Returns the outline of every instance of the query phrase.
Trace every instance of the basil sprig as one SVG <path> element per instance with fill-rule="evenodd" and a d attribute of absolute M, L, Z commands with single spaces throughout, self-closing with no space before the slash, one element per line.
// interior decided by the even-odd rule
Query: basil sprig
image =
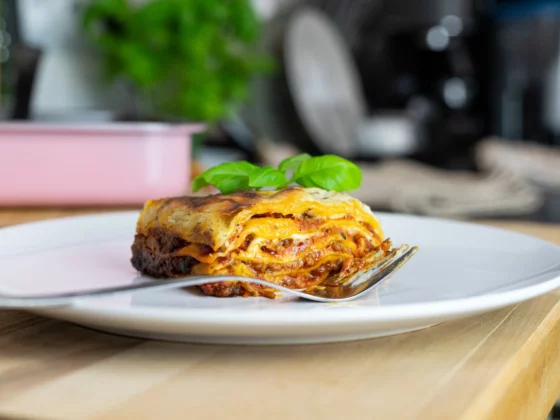
<path fill-rule="evenodd" d="M 313 157 L 307 154 L 301 154 L 282 160 L 277 169 L 271 166 L 258 166 L 245 161 L 225 163 L 214 167 L 197 176 L 192 183 L 192 188 L 195 192 L 206 186 L 212 185 L 225 194 L 240 190 L 250 190 L 262 188 L 282 188 L 294 183 L 307 187 L 314 187 L 336 191 L 351 191 L 360 187 L 362 176 L 361 171 L 357 165 L 343 158 L 333 155 L 326 155 Z"/>

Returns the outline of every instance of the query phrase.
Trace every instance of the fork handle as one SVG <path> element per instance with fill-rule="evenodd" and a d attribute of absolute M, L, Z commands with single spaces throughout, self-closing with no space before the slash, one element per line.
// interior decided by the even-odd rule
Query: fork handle
<path fill-rule="evenodd" d="M 282 286 L 262 280 L 253 278 L 238 276 L 221 275 L 219 276 L 191 276 L 179 279 L 150 281 L 113 287 L 82 291 L 40 295 L 28 295 L 24 296 L 0 294 L 0 309 L 23 309 L 65 306 L 73 303 L 79 299 L 101 297 L 109 297 L 149 290 L 153 291 L 195 286 L 210 283 L 222 281 L 242 281 L 270 287 L 289 294 L 301 297 L 306 296 L 296 290 L 286 288 Z"/>
<path fill-rule="evenodd" d="M 323 296 L 319 293 L 305 293 L 310 289 L 300 290 L 291 289 L 263 280 L 249 277 L 225 275 L 215 276 L 190 276 L 178 279 L 168 280 L 157 280 L 100 289 L 44 295 L 0 295 L 0 309 L 26 309 L 64 306 L 73 303 L 79 299 L 101 297 L 110 297 L 122 294 L 149 290 L 152 291 L 194 286 L 223 281 L 241 281 L 266 286 L 285 293 L 289 295 L 320 302 L 341 302 L 355 299 L 375 286 L 392 273 L 397 270 L 417 251 L 417 247 L 411 247 L 404 245 L 398 249 L 386 260 L 382 260 L 380 264 L 353 275 L 349 280 L 349 284 L 342 283 L 339 290 L 351 288 L 350 293 L 335 297 Z M 363 282 L 367 276 L 367 284 L 357 287 L 352 287 Z"/>

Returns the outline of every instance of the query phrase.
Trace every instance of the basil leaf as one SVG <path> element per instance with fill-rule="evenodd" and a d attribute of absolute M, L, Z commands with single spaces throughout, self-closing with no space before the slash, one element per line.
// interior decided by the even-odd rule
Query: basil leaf
<path fill-rule="evenodd" d="M 249 187 L 272 187 L 281 188 L 287 185 L 287 180 L 285 174 L 279 171 L 272 166 L 256 167 L 250 175 L 249 180 Z"/>
<path fill-rule="evenodd" d="M 307 154 L 301 154 L 282 161 L 278 169 L 271 166 L 260 167 L 245 161 L 225 163 L 212 168 L 196 177 L 192 182 L 192 188 L 194 193 L 204 187 L 211 185 L 217 187 L 223 194 L 228 194 L 238 190 L 248 190 L 266 187 L 283 188 L 291 182 L 295 182 L 305 187 L 311 187 L 337 191 L 349 191 L 359 188 L 362 176 L 359 167 L 349 161 L 334 155 L 328 155 L 313 157 Z M 286 175 L 287 171 L 294 171 L 292 178 L 289 182 Z"/>
<path fill-rule="evenodd" d="M 360 187 L 362 176 L 361 171 L 358 166 L 349 161 L 334 155 L 323 155 L 325 156 L 312 157 L 302 162 L 293 175 L 292 180 L 305 187 L 318 187 L 326 190 L 343 191 L 351 191 Z"/>
<path fill-rule="evenodd" d="M 296 170 L 300 166 L 302 162 L 312 157 L 306 153 L 302 153 L 283 160 L 279 165 L 278 168 L 279 171 L 284 173 L 284 174 L 291 170 Z"/>
<path fill-rule="evenodd" d="M 251 175 L 254 171 L 259 169 L 259 167 L 243 160 L 239 162 L 227 162 L 211 168 L 198 176 L 192 182 L 192 188 L 194 193 L 204 186 L 212 185 L 219 189 L 223 194 L 228 194 L 238 190 L 249 190 L 249 180 Z"/>
<path fill-rule="evenodd" d="M 210 185 L 202 176 L 204 174 L 200 174 L 192 180 L 192 188 L 193 192 L 197 192 L 201 189 Z"/>

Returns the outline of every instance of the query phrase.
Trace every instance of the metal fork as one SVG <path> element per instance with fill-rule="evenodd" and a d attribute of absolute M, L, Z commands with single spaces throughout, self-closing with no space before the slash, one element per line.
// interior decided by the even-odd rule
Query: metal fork
<path fill-rule="evenodd" d="M 188 276 L 180 279 L 147 281 L 139 283 L 114 287 L 83 291 L 44 295 L 31 295 L 21 296 L 0 294 L 0 309 L 17 309 L 65 306 L 86 298 L 103 297 L 108 297 L 142 291 L 152 291 L 188 287 L 222 281 L 238 281 L 266 286 L 281 292 L 308 300 L 320 302 L 342 302 L 354 300 L 372 289 L 401 267 L 419 248 L 403 245 L 375 264 L 354 274 L 349 277 L 340 279 L 335 283 L 324 283 L 305 289 L 291 289 L 263 280 L 248 277 L 224 275 L 216 276 Z"/>

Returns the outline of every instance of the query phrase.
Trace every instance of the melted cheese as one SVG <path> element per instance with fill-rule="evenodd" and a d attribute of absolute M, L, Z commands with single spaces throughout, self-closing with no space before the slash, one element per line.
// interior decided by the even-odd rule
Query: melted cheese
<path fill-rule="evenodd" d="M 365 222 L 372 227 L 379 238 L 383 240 L 383 233 L 376 218 L 368 207 L 359 201 L 343 193 L 331 192 L 315 188 L 290 187 L 279 191 L 240 192 L 232 194 L 203 197 L 188 197 L 151 201 L 147 202 L 138 220 L 137 233 L 148 236 L 153 229 L 160 229 L 173 232 L 189 243 L 209 246 L 212 250 L 217 251 L 231 244 L 242 232 L 248 221 L 258 215 L 265 215 L 279 213 L 284 216 L 290 215 L 297 217 L 304 215 L 316 219 L 331 220 L 338 219 L 342 224 L 345 217 L 352 216 L 356 222 Z M 271 235 L 270 229 L 276 224 L 282 223 L 277 220 L 268 222 L 258 231 L 258 235 Z M 278 228 L 277 237 L 284 235 Z"/>
<path fill-rule="evenodd" d="M 250 220 L 241 228 L 241 232 L 225 244 L 223 250 L 207 253 L 203 252 L 198 244 L 190 244 L 177 252 L 178 256 L 190 256 L 204 263 L 211 263 L 217 259 L 235 253 L 236 258 L 250 260 L 266 260 L 271 262 L 288 261 L 298 258 L 297 254 L 289 256 L 275 256 L 262 251 L 260 247 L 267 246 L 274 248 L 283 240 L 290 239 L 296 242 L 301 242 L 313 240 L 313 249 L 324 249 L 334 241 L 343 242 L 348 248 L 356 248 L 352 238 L 356 235 L 364 236 L 373 246 L 377 246 L 381 243 L 381 239 L 353 219 L 330 219 L 323 222 L 306 231 L 301 229 L 296 221 L 292 219 L 272 218 L 259 218 Z M 246 250 L 238 250 L 250 235 L 252 239 Z M 341 236 L 341 233 L 327 234 L 328 230 L 341 231 L 345 237 Z"/>

